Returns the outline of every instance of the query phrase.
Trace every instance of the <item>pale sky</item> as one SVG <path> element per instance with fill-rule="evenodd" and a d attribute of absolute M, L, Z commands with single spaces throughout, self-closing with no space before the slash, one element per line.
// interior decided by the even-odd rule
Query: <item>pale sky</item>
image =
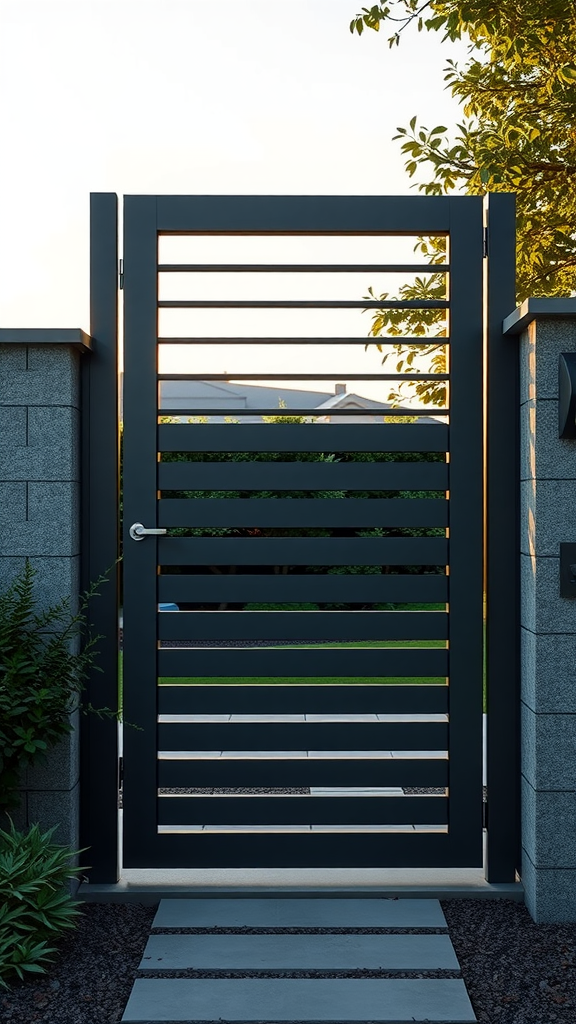
<path fill-rule="evenodd" d="M 447 58 L 462 58 L 465 47 L 441 44 L 439 35 L 411 33 L 399 47 L 389 51 L 385 32 L 351 36 L 347 25 L 363 4 L 355 0 L 233 0 L 224 6 L 211 0 L 0 0 L 0 327 L 80 327 L 88 331 L 89 192 L 94 191 L 153 194 L 410 194 L 398 143 L 391 142 L 397 125 L 405 125 L 415 113 L 425 126 L 457 124 L 462 112 L 444 89 L 443 71 Z M 348 281 L 345 290 L 360 288 L 360 298 L 370 281 Z M 361 334 L 368 332 L 369 320 L 364 313 Z"/>

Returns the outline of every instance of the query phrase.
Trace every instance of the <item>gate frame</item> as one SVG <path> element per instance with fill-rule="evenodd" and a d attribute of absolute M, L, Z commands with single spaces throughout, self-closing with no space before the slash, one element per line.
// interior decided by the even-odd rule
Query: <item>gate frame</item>
<path fill-rule="evenodd" d="M 484 260 L 484 532 L 484 571 L 487 589 L 486 622 L 486 666 L 488 699 L 494 720 L 488 726 L 487 770 L 490 793 L 485 870 L 488 882 L 513 882 L 519 859 L 519 775 L 518 730 L 519 709 L 518 454 L 518 362 L 516 349 L 502 334 L 502 321 L 514 306 L 514 195 L 496 194 L 485 198 L 485 221 L 491 258 Z M 117 196 L 112 193 L 91 194 L 91 330 L 95 351 L 83 377 L 83 586 L 113 565 L 118 553 L 118 468 L 119 438 L 117 409 L 118 391 L 118 295 Z M 92 882 L 118 881 L 118 755 L 116 721 L 90 716 L 83 722 L 81 823 L 82 846 L 89 844 Z M 100 662 L 105 674 L 94 673 L 89 682 L 88 695 L 94 706 L 116 707 L 118 654 L 117 633 L 117 578 L 89 608 L 97 633 L 102 633 Z M 165 229 L 174 233 L 188 233 L 176 214 L 186 196 L 139 196 L 130 198 L 129 216 L 134 219 L 131 248 L 136 256 L 139 231 L 158 200 L 164 211 Z M 465 230 L 465 197 L 392 197 L 398 210 L 398 224 L 386 228 L 389 233 L 427 229 L 420 219 L 424 201 L 430 210 L 436 201 L 462 203 L 458 230 Z M 329 197 L 354 203 L 361 197 Z M 231 202 L 241 197 L 217 197 Z"/>

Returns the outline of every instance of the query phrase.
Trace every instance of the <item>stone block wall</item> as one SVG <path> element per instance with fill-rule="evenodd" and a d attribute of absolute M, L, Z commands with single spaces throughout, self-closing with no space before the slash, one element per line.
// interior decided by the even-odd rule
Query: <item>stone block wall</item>
<path fill-rule="evenodd" d="M 36 571 L 36 596 L 41 609 L 67 598 L 73 613 L 77 608 L 80 583 L 80 362 L 86 339 L 81 332 L 33 331 L 0 331 L 0 586 L 3 590 L 24 567 L 27 556 Z M 74 719 L 72 733 L 48 753 L 46 763 L 29 767 L 22 780 L 20 808 L 13 817 L 18 828 L 38 822 L 45 829 L 57 824 L 55 841 L 78 847 L 79 795 L 79 748 L 77 723 Z"/>
<path fill-rule="evenodd" d="M 576 351 L 576 300 L 531 300 L 518 312 L 520 371 L 521 468 L 520 477 L 521 540 L 520 561 L 521 583 L 521 738 L 522 874 L 527 908 L 537 922 L 576 921 L 576 601 L 560 597 L 560 542 L 576 542 L 576 440 L 558 438 L 558 354 Z"/>

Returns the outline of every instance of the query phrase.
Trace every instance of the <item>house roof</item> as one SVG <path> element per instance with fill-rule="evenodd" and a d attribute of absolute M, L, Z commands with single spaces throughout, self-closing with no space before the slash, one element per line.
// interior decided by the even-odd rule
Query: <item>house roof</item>
<path fill-rule="evenodd" d="M 236 411 L 255 409 L 270 409 L 269 415 L 288 413 L 292 409 L 322 411 L 322 415 L 317 417 L 318 422 L 344 423 L 363 422 L 382 422 L 392 407 L 391 403 L 380 402 L 358 394 L 345 392 L 346 384 L 337 384 L 337 392 L 310 390 L 245 383 L 241 381 L 176 380 L 161 382 L 160 409 L 183 409 L 182 419 L 194 414 L 193 409 L 219 410 L 218 414 L 206 413 L 211 422 L 221 422 Z M 262 415 L 242 414 L 242 423 L 262 422 Z M 438 418 L 419 414 L 417 410 L 413 412 L 421 423 L 438 423 Z M 358 410 L 358 417 L 330 415 L 340 409 Z"/>

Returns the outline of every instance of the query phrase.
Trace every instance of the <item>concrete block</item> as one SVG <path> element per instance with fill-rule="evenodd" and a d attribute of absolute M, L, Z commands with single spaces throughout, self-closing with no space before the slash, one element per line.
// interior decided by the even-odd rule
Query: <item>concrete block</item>
<path fill-rule="evenodd" d="M 523 480 L 520 485 L 520 549 L 522 553 L 540 556 L 559 556 L 559 544 L 576 536 L 576 480 Z"/>
<path fill-rule="evenodd" d="M 139 970 L 207 969 L 212 970 L 344 970 L 365 969 L 406 970 L 459 970 L 458 960 L 448 935 L 429 935 L 289 934 L 210 935 L 156 934 L 148 939 Z"/>
<path fill-rule="evenodd" d="M 79 407 L 79 396 L 78 389 L 72 387 L 70 381 L 56 372 L 16 371 L 0 379 L 0 404 L 7 406 L 68 406 Z"/>
<path fill-rule="evenodd" d="M 33 482 L 28 484 L 28 519 L 37 532 L 37 538 L 44 546 L 44 550 L 47 554 L 56 535 L 59 540 L 59 553 L 73 555 L 79 552 L 79 516 L 80 504 L 79 485 L 75 482 Z"/>
<path fill-rule="evenodd" d="M 75 712 L 71 719 L 73 731 L 67 735 L 54 747 L 47 751 L 45 760 L 28 767 L 25 785 L 26 789 L 38 791 L 71 791 L 79 781 L 80 773 L 79 740 L 79 713 Z"/>
<path fill-rule="evenodd" d="M 27 408 L 23 406 L 12 406 L 10 407 L 0 407 L 0 479 L 4 480 L 12 478 L 5 475 L 5 465 L 9 465 L 9 457 L 12 449 L 16 446 L 23 446 L 27 444 Z"/>
<path fill-rule="evenodd" d="M 522 880 L 524 888 L 525 905 L 536 924 L 555 924 L 576 922 L 576 869 L 536 868 L 524 849 L 522 855 Z"/>
<path fill-rule="evenodd" d="M 72 557 L 36 557 L 30 558 L 31 565 L 36 571 L 34 593 L 38 608 L 43 610 L 49 606 L 58 603 L 66 597 L 70 598 L 70 609 L 72 614 L 77 614 L 80 572 L 80 559 L 77 555 Z"/>
<path fill-rule="evenodd" d="M 557 401 L 547 400 L 531 400 L 520 407 L 520 480 L 533 479 L 576 480 L 576 440 L 558 439 L 558 418 Z"/>
<path fill-rule="evenodd" d="M 299 899 L 246 899 L 238 900 L 216 899 L 165 899 L 161 901 L 153 924 L 153 928 L 176 927 L 194 928 L 215 927 L 357 927 L 446 928 L 446 922 L 439 901 L 432 899 L 323 899 L 319 900 Z"/>
<path fill-rule="evenodd" d="M 574 790 L 576 803 L 576 714 L 537 714 L 522 702 L 521 707 L 521 748 L 522 772 L 531 785 L 537 790 Z"/>
<path fill-rule="evenodd" d="M 7 555 L 0 558 L 0 591 L 5 591 L 13 584 L 15 577 L 21 573 L 25 566 L 25 557 L 12 557 Z"/>
<path fill-rule="evenodd" d="M 558 357 L 560 353 L 576 351 L 576 321 L 539 318 L 521 335 L 519 345 L 520 367 L 520 403 L 533 399 L 558 399 Z"/>
<path fill-rule="evenodd" d="M 71 445 L 79 428 L 79 421 L 78 410 L 68 406 L 52 406 L 48 407 L 36 406 L 29 409 L 28 435 L 28 444 L 36 446 L 54 445 L 59 446 Z"/>
<path fill-rule="evenodd" d="M 51 522 L 63 524 L 65 520 L 78 511 L 79 507 L 79 490 L 75 481 L 32 481 L 29 485 L 28 499 L 29 503 L 29 518 L 31 522 L 50 520 Z"/>
<path fill-rule="evenodd" d="M 177 1022 L 204 1021 L 238 1022 L 260 1020 L 270 1023 L 294 1021 L 387 1022 L 421 1021 L 473 1023 L 476 1019 L 462 979 L 260 979 L 177 979 L 136 979 L 122 1022 L 139 1022 L 148 1020 Z"/>
<path fill-rule="evenodd" d="M 537 713 L 555 713 L 576 714 L 576 634 L 554 635 L 537 634 L 525 628 L 521 628 L 521 698 L 527 706 Z M 537 604 L 537 611 L 546 612 Z M 566 600 L 565 604 L 574 604 Z M 576 613 L 575 607 L 572 616 Z"/>
<path fill-rule="evenodd" d="M 78 410 L 67 407 L 55 406 L 51 407 L 33 406 L 27 409 L 17 407 L 1 409 L 0 413 L 14 418 L 14 427 L 19 426 L 19 432 L 13 431 L 14 439 L 4 445 L 3 435 L 0 430 L 0 480 L 79 480 L 80 423 Z M 15 422 L 18 416 L 22 422 Z M 28 417 L 26 430 L 26 413 Z"/>
<path fill-rule="evenodd" d="M 521 625 L 535 633 L 573 634 L 576 630 L 576 601 L 560 597 L 560 574 L 559 557 L 543 556 L 531 556 L 527 554 L 520 554 L 521 605 Z"/>
<path fill-rule="evenodd" d="M 522 828 L 522 846 L 536 868 L 551 868 L 576 869 L 576 798 L 574 792 L 554 792 L 534 790 L 523 775 L 521 781 Z"/>
<path fill-rule="evenodd" d="M 25 791 L 20 791 L 20 803 L 8 812 L 0 812 L 0 829 L 7 831 L 10 829 L 10 819 L 17 830 L 24 833 L 28 827 L 27 795 Z"/>
<path fill-rule="evenodd" d="M 17 526 L 21 523 L 26 521 L 27 517 L 27 495 L 26 482 L 0 482 L 0 526 Z M 7 530 L 4 535 L 7 536 L 8 532 Z"/>
<path fill-rule="evenodd" d="M 27 370 L 27 345 L 0 344 L 0 377 L 4 377 L 12 372 L 19 371 Z"/>
<path fill-rule="evenodd" d="M 79 408 L 79 394 L 80 354 L 76 349 L 62 345 L 41 345 L 28 345 L 28 370 L 39 374 L 52 375 L 58 375 L 61 382 L 61 389 L 60 393 L 68 395 L 68 400 L 57 404 L 70 405 Z"/>
<path fill-rule="evenodd" d="M 77 851 L 79 844 L 79 809 L 80 787 L 79 782 L 74 788 L 67 790 L 28 790 L 27 794 L 28 804 L 28 816 L 29 824 L 39 823 L 43 831 L 57 825 L 53 839 L 56 843 L 69 846 Z"/>
<path fill-rule="evenodd" d="M 60 446 L 29 446 L 6 449 L 0 445 L 0 476 L 6 480 L 49 481 L 80 480 L 80 474 L 78 452 L 78 444 L 72 445 L 65 444 Z M 31 406 L 30 413 L 35 410 Z M 59 407 L 54 411 L 60 411 Z"/>
<path fill-rule="evenodd" d="M 41 557 L 68 557 L 79 554 L 79 549 L 77 539 L 77 530 L 71 522 L 60 524 L 53 524 L 41 521 L 33 522 L 25 522 L 10 530 L 0 531 L 0 555 L 23 556 L 33 559 Z M 71 544 L 74 539 L 76 544 Z"/>
<path fill-rule="evenodd" d="M 27 363 L 25 351 L 16 346 L 10 346 L 18 356 L 4 358 L 0 375 L 0 404 L 7 406 L 23 405 L 28 406 L 71 406 L 79 409 L 79 353 L 65 346 L 40 345 L 27 347 L 28 355 Z"/>

